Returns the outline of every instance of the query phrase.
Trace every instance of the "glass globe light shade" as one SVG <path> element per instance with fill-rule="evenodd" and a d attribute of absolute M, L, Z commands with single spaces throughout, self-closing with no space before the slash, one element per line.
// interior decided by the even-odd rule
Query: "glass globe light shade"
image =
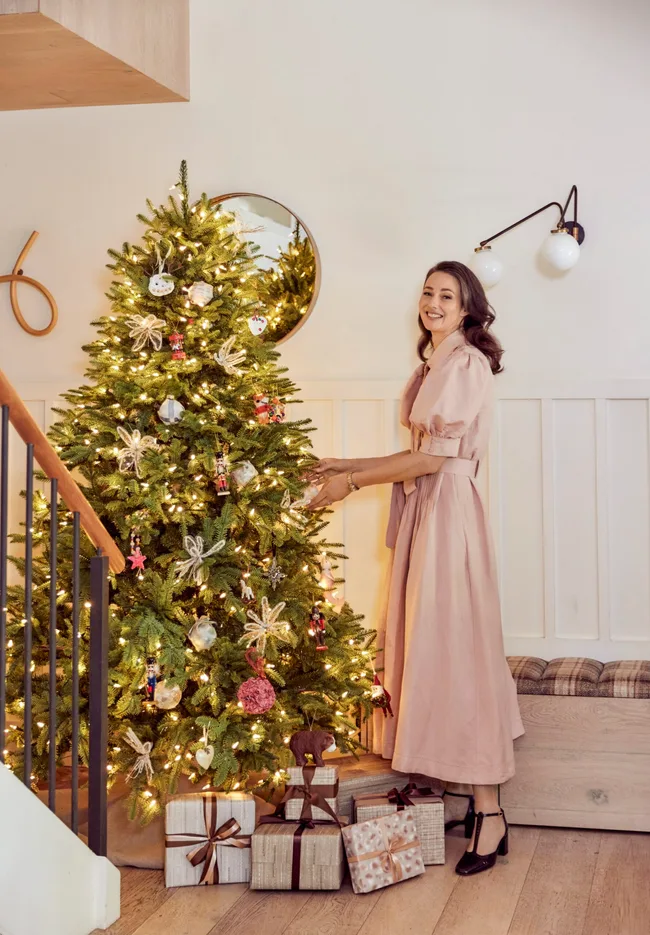
<path fill-rule="evenodd" d="M 474 256 L 471 265 L 472 269 L 484 287 L 488 288 L 498 283 L 501 278 L 503 271 L 503 263 L 497 256 L 493 254 L 491 249 L 488 245 L 487 247 L 480 247 L 475 250 Z"/>
<path fill-rule="evenodd" d="M 541 250 L 543 257 L 556 269 L 562 271 L 568 270 L 575 266 L 580 257 L 580 247 L 576 239 L 564 229 L 559 228 L 552 231 L 543 243 Z"/>

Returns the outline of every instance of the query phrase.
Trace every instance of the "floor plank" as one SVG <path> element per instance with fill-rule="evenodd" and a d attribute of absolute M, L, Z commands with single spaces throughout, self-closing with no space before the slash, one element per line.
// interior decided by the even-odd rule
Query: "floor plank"
<path fill-rule="evenodd" d="M 171 891 L 166 890 L 162 872 L 154 870 L 145 870 L 130 868 L 121 868 L 121 915 L 117 922 L 102 933 L 98 930 L 92 935 L 132 935 L 141 924 L 168 899 Z"/>
<path fill-rule="evenodd" d="M 375 935 L 379 932 L 394 935 L 431 935 L 459 878 L 454 869 L 467 844 L 466 839 L 453 832 L 446 837 L 446 862 L 444 866 L 428 866 L 425 874 L 404 884 L 389 887 L 383 890 L 377 905 L 373 908 L 358 935 Z"/>
<path fill-rule="evenodd" d="M 347 878 L 340 891 L 313 893 L 302 911 L 285 930 L 284 935 L 357 935 L 372 910 L 381 896 L 381 891 L 368 894 L 355 895 Z M 401 885 L 408 886 L 409 880 Z"/>
<path fill-rule="evenodd" d="M 509 930 L 507 935 L 575 935 L 583 930 L 602 834 L 602 832 L 544 828 L 540 830 L 539 842 Z"/>
<path fill-rule="evenodd" d="M 242 896 L 248 893 L 248 885 L 243 883 L 200 887 L 190 886 L 167 890 L 172 895 L 158 908 L 134 931 L 134 935 L 207 935 L 228 913 Z"/>
<path fill-rule="evenodd" d="M 621 933 L 625 935 L 646 935 L 650 929 L 648 918 L 650 909 L 650 834 L 620 834 L 605 831 L 602 836 L 601 845 L 597 860 L 592 888 L 582 935 L 611 935 Z"/>
<path fill-rule="evenodd" d="M 211 931 L 209 935 L 250 935 L 261 932 L 265 935 L 281 935 L 299 913 L 301 913 L 312 894 L 308 892 L 289 892 L 250 891 L 238 901 L 225 919 Z"/>
<path fill-rule="evenodd" d="M 495 867 L 474 877 L 459 878 L 458 884 L 453 890 L 438 923 L 433 930 L 436 935 L 506 935 L 538 844 L 540 833 L 539 829 L 527 827 L 510 828 L 510 851 L 507 858 L 498 858 Z"/>

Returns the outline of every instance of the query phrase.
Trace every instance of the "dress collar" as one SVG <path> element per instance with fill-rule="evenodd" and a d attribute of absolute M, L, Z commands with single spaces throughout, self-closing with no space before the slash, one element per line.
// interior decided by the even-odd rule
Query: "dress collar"
<path fill-rule="evenodd" d="M 429 369 L 440 366 L 450 355 L 456 348 L 466 344 L 465 334 L 461 329 L 457 329 L 445 338 L 435 349 L 424 366 Z"/>

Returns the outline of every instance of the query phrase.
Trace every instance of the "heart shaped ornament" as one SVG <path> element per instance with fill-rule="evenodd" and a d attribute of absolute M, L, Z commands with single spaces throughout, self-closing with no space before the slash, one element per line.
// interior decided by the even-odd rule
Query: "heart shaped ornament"
<path fill-rule="evenodd" d="M 250 330 L 253 335 L 258 336 L 262 334 L 268 325 L 268 319 L 262 315 L 254 314 L 248 320 L 248 325 Z"/>
<path fill-rule="evenodd" d="M 195 758 L 200 767 L 205 770 L 209 768 L 212 762 L 214 755 L 214 748 L 212 745 L 208 745 L 196 751 Z"/>

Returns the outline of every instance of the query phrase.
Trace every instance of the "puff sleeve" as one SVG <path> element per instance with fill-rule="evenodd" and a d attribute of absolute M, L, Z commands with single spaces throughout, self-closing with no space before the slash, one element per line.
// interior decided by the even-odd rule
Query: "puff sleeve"
<path fill-rule="evenodd" d="M 410 421 L 419 436 L 416 448 L 428 454 L 443 457 L 457 457 L 461 440 L 480 412 L 485 402 L 492 380 L 492 373 L 488 359 L 478 349 L 463 347 L 454 352 L 439 368 L 429 371 L 413 404 Z"/>

